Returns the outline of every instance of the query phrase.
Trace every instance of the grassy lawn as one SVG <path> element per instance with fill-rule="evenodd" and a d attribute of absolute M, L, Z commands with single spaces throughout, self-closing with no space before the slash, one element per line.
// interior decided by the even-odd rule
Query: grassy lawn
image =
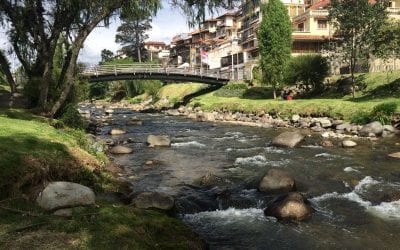
<path fill-rule="evenodd" d="M 24 249 L 28 246 L 32 249 L 172 249 L 202 249 L 203 243 L 189 228 L 177 220 L 157 211 L 134 209 L 136 208 L 105 202 L 98 202 L 97 207 L 78 208 L 74 209 L 72 218 L 63 218 L 44 213 L 34 205 L 22 199 L 0 203 L 0 206 L 18 208 L 19 212 L 12 212 L 0 208 L 0 244 L 3 249 Z"/>
<path fill-rule="evenodd" d="M 72 181 L 91 187 L 97 192 L 112 191 L 119 191 L 118 183 L 111 175 L 105 172 L 99 159 L 82 149 L 86 137 L 83 132 L 67 129 L 56 129 L 49 125 L 52 121 L 31 114 L 25 111 L 0 109 L 0 243 L 1 249 L 153 249 L 202 249 L 203 243 L 191 230 L 178 220 L 160 212 L 141 210 L 120 204 L 113 204 L 103 201 L 98 201 L 98 206 L 85 208 L 75 208 L 72 218 L 63 218 L 51 215 L 37 207 L 33 201 L 41 186 L 48 181 Z"/>
<path fill-rule="evenodd" d="M 158 97 L 160 100 L 164 99 L 168 99 L 169 102 L 173 104 L 179 101 L 183 101 L 181 100 L 186 96 L 206 87 L 208 85 L 197 83 L 177 83 L 175 84 L 169 84 L 161 88 L 158 93 Z M 156 105 L 157 106 L 157 102 Z"/>
<path fill-rule="evenodd" d="M 263 111 L 274 114 L 280 114 L 281 117 L 288 117 L 293 114 L 299 114 L 305 116 L 328 116 L 347 120 L 351 120 L 357 113 L 364 112 L 369 112 L 377 105 L 386 102 L 395 102 L 398 106 L 397 111 L 400 111 L 400 72 L 387 73 L 373 73 L 364 75 L 367 88 L 357 94 L 355 100 L 349 96 L 345 96 L 340 98 L 318 97 L 311 99 L 297 99 L 290 101 L 267 99 L 261 99 L 245 94 L 244 97 L 219 97 L 211 93 L 205 95 L 192 100 L 191 105 L 201 106 L 205 110 L 214 110 L 227 109 L 233 111 L 255 112 L 259 111 Z"/>

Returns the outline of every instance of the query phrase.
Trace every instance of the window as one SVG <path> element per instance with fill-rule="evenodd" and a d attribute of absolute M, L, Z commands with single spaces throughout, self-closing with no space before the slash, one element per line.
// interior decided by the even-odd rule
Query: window
<path fill-rule="evenodd" d="M 297 30 L 303 32 L 304 30 L 304 23 L 299 23 L 297 28 L 299 29 Z"/>
<path fill-rule="evenodd" d="M 318 29 L 327 29 L 327 20 L 317 20 L 318 24 Z"/>

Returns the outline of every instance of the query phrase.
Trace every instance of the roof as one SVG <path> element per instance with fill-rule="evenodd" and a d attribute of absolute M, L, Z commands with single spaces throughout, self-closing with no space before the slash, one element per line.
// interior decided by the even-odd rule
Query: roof
<path fill-rule="evenodd" d="M 236 16 L 237 15 L 237 11 L 235 12 L 227 12 L 217 18 L 218 19 L 220 19 L 226 16 Z"/>
<path fill-rule="evenodd" d="M 148 45 L 158 45 L 165 46 L 167 45 L 163 42 L 155 41 L 148 41 L 143 44 Z"/>
<path fill-rule="evenodd" d="M 329 0 L 322 0 L 316 3 L 309 7 L 311 8 L 308 9 L 315 10 L 327 8 L 330 5 L 331 1 Z M 376 3 L 376 0 L 369 0 L 368 2 L 372 4 Z"/>
<path fill-rule="evenodd" d="M 330 0 L 322 0 L 316 3 L 309 7 L 311 8 L 308 9 L 314 10 L 327 8 L 330 4 Z"/>

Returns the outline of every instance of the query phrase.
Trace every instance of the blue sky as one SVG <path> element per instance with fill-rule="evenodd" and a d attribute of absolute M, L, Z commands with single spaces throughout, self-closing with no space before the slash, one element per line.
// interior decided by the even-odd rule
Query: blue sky
<path fill-rule="evenodd" d="M 162 9 L 158 11 L 157 16 L 153 18 L 152 29 L 148 32 L 149 36 L 149 40 L 156 41 L 162 41 L 169 44 L 173 36 L 179 33 L 188 32 L 189 30 L 186 18 L 180 9 L 174 8 L 169 5 L 167 1 L 163 0 L 162 3 Z M 106 48 L 114 52 L 119 49 L 119 45 L 114 42 L 117 28 L 120 24 L 118 20 L 115 20 L 110 26 L 109 28 L 97 28 L 90 34 L 85 43 L 85 47 L 82 50 L 79 60 L 86 63 L 97 63 L 100 59 L 100 53 L 102 49 Z"/>

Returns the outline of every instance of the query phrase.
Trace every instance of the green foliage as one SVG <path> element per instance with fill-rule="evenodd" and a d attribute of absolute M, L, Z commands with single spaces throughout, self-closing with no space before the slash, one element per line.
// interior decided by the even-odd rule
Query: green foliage
<path fill-rule="evenodd" d="M 112 60 L 114 56 L 114 53 L 111 51 L 107 49 L 103 49 L 101 52 L 101 63 L 108 62 Z"/>
<path fill-rule="evenodd" d="M 158 96 L 159 90 L 163 87 L 162 82 L 161 82 L 157 80 L 144 80 L 139 82 L 141 83 L 144 90 L 144 94 L 145 93 L 153 97 L 153 99 L 155 102 L 157 98 L 158 100 Z"/>
<path fill-rule="evenodd" d="M 328 76 L 329 70 L 329 65 L 326 59 L 320 55 L 300 55 L 302 56 L 292 57 L 287 69 L 286 82 L 289 84 L 296 84 L 300 83 L 305 85 L 308 87 L 310 84 L 314 90 L 319 90 L 323 89 L 323 83 L 324 79 Z"/>
<path fill-rule="evenodd" d="M 371 114 L 371 120 L 380 122 L 383 124 L 390 124 L 392 120 L 393 116 L 397 109 L 397 103 L 393 102 L 389 102 L 387 103 L 383 103 L 375 106 L 372 111 Z"/>
<path fill-rule="evenodd" d="M 329 18 L 331 22 L 336 30 L 336 36 L 341 38 L 337 40 L 337 45 L 332 48 L 339 55 L 343 55 L 345 60 L 349 63 L 350 73 L 353 80 L 354 80 L 354 72 L 358 61 L 368 59 L 373 47 L 375 36 L 383 26 L 387 19 L 387 13 L 386 9 L 388 5 L 388 1 L 384 0 L 377 0 L 375 4 L 370 4 L 369 0 L 346 1 L 338 0 L 332 0 L 329 12 Z M 355 95 L 355 87 L 353 84 L 353 98 Z"/>
<path fill-rule="evenodd" d="M 363 111 L 359 111 L 352 115 L 351 120 L 352 123 L 359 124 L 361 125 L 369 123 L 371 120 L 370 116 L 370 112 Z"/>
<path fill-rule="evenodd" d="M 107 92 L 109 88 L 109 83 L 105 82 L 94 82 L 96 83 L 91 83 L 89 86 L 89 98 L 92 99 L 92 98 L 99 99 L 104 99 L 106 96 Z"/>
<path fill-rule="evenodd" d="M 132 98 L 133 97 L 143 94 L 145 90 L 144 86 L 146 85 L 141 81 L 137 81 L 129 80 L 127 81 L 125 81 L 125 87 L 127 92 L 127 96 Z"/>
<path fill-rule="evenodd" d="M 72 104 L 68 104 L 64 109 L 60 118 L 61 121 L 66 125 L 72 128 L 81 129 L 82 129 L 86 128 L 86 124 L 87 125 L 78 111 L 76 105 Z"/>
<path fill-rule="evenodd" d="M 266 4 L 262 4 L 262 14 L 263 18 L 259 30 L 258 36 L 260 51 L 260 58 L 263 82 L 265 84 L 272 85 L 275 90 L 278 86 L 283 83 L 284 73 L 291 54 L 292 36 L 292 28 L 288 13 L 286 8 L 280 0 L 271 0 Z"/>
<path fill-rule="evenodd" d="M 248 99 L 267 99 L 272 96 L 272 89 L 269 87 L 253 87 L 248 89 L 243 93 L 242 97 Z"/>
<path fill-rule="evenodd" d="M 224 86 L 216 91 L 214 93 L 215 96 L 224 97 L 240 97 L 244 94 L 247 89 L 247 86 L 244 84 L 240 84 L 240 83 L 238 84 L 228 84 Z"/>
<path fill-rule="evenodd" d="M 392 58 L 399 58 L 400 54 L 400 22 L 392 19 L 388 19 L 384 25 L 378 29 L 376 33 L 373 34 L 372 45 L 372 53 L 376 56 L 385 60 Z"/>

